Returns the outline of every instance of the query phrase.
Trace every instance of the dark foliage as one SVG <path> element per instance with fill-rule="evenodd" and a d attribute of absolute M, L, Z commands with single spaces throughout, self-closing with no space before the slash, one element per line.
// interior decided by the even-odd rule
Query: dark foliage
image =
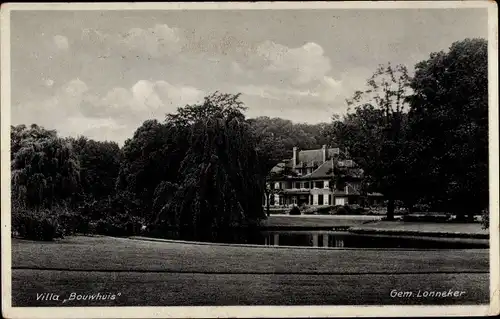
<path fill-rule="evenodd" d="M 301 215 L 300 209 L 296 206 L 293 206 L 291 210 L 289 211 L 289 215 Z"/>
<path fill-rule="evenodd" d="M 63 230 L 58 220 L 57 216 L 55 216 L 48 211 L 19 210 L 12 213 L 12 230 L 19 236 L 23 238 L 32 240 L 51 241 L 56 238 L 61 238 L 63 235 Z"/>

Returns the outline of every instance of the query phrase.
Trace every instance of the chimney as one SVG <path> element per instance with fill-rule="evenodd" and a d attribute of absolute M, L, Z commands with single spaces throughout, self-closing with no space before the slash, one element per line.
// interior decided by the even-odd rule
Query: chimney
<path fill-rule="evenodd" d="M 327 147 L 328 146 L 324 145 L 322 147 L 322 159 L 323 163 L 326 162 L 327 158 Z"/>
<path fill-rule="evenodd" d="M 297 164 L 298 158 L 298 149 L 297 147 L 293 147 L 293 169 L 295 169 Z"/>

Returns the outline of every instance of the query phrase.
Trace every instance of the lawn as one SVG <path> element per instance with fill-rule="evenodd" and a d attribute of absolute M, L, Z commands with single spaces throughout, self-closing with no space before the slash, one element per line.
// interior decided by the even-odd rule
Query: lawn
<path fill-rule="evenodd" d="M 409 233 L 432 234 L 444 234 L 460 236 L 471 236 L 488 238 L 489 230 L 487 229 L 483 229 L 480 223 L 441 223 L 419 222 L 411 222 L 395 221 L 391 222 L 385 221 L 376 221 L 368 223 L 354 226 L 353 228 L 365 231 L 391 232 L 398 233 L 406 232 Z"/>
<path fill-rule="evenodd" d="M 122 293 L 115 301 L 75 301 L 62 304 L 70 306 L 140 305 L 147 306 L 190 305 L 219 305 L 336 304 L 457 304 L 488 303 L 488 250 L 430 250 L 426 251 L 410 250 L 337 250 L 220 246 L 157 242 L 103 237 L 72 237 L 57 242 L 43 243 L 13 239 L 12 250 L 13 306 L 47 306 L 62 305 L 56 301 L 36 301 L 36 293 L 51 292 L 68 297 L 71 292 L 82 293 Z M 393 298 L 389 294 L 392 289 L 414 290 L 439 289 L 450 289 L 467 291 L 461 298 L 412 298 L 405 300 Z"/>

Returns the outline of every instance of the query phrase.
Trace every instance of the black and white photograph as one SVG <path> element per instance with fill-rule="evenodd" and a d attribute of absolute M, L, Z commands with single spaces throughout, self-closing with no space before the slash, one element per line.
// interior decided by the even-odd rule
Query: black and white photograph
<path fill-rule="evenodd" d="M 490 1 L 396 2 L 113 3 L 9 4 L 1 5 L 1 76 L 2 311 L 5 318 L 290 317 L 468 315 L 494 315 L 500 312 L 498 184 L 498 19 L 496 3 Z"/>

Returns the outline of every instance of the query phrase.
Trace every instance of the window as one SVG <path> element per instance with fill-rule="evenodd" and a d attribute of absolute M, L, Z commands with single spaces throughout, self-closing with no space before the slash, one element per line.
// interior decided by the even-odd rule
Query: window
<path fill-rule="evenodd" d="M 318 196 L 318 205 L 323 205 L 323 201 L 324 203 L 323 199 L 323 195 L 321 194 L 319 195 Z"/>
<path fill-rule="evenodd" d="M 304 187 L 305 189 L 309 189 L 310 187 L 310 183 L 308 182 L 304 182 Z"/>
<path fill-rule="evenodd" d="M 295 187 L 293 188 L 300 189 L 300 182 L 295 182 Z"/>
<path fill-rule="evenodd" d="M 323 188 L 324 184 L 323 181 L 316 181 L 314 185 L 314 188 Z"/>

